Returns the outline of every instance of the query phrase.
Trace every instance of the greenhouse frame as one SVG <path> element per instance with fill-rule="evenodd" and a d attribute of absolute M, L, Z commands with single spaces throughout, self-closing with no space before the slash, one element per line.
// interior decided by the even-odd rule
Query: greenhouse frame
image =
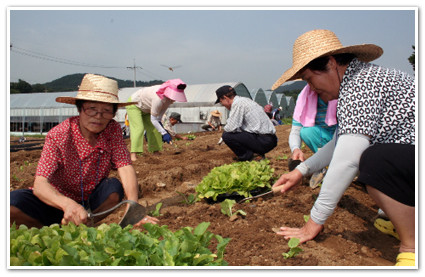
<path fill-rule="evenodd" d="M 75 97 L 78 91 L 70 92 L 34 93 L 22 94 L 11 94 L 9 111 L 10 131 L 11 135 L 38 134 L 45 134 L 52 128 L 61 122 L 70 117 L 78 115 L 77 106 L 56 102 L 55 99 L 60 96 L 68 96 Z M 188 101 L 184 103 L 175 103 L 170 106 L 167 111 L 168 116 L 172 112 L 177 112 L 181 114 L 182 124 L 175 124 L 176 133 L 198 132 L 202 130 L 201 127 L 206 121 L 210 112 L 217 110 L 222 113 L 222 123 L 225 124 L 230 112 L 223 106 L 219 104 L 215 104 L 216 98 L 215 90 L 224 85 L 231 85 L 236 91 L 237 95 L 253 99 L 250 93 L 244 84 L 240 82 L 227 82 L 225 83 L 220 83 L 187 85 L 185 92 Z M 119 90 L 119 97 L 120 101 L 127 101 L 132 94 L 141 87 L 130 88 L 123 88 Z M 125 116 L 126 112 L 125 108 L 120 108 L 117 113 L 114 119 L 123 125 L 125 120 Z M 264 106 L 265 95 L 260 97 L 260 105 Z M 260 88 L 256 94 L 262 95 L 265 92 Z M 273 94 L 274 99 L 277 99 L 275 94 Z"/>

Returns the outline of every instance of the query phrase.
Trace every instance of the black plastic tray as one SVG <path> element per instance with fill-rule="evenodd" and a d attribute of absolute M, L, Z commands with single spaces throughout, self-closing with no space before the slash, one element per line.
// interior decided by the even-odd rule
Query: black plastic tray
<path fill-rule="evenodd" d="M 204 198 L 207 203 L 210 204 L 219 203 L 227 199 L 234 200 L 237 202 L 247 197 L 241 195 L 236 192 L 232 192 L 234 193 L 229 193 L 221 194 L 217 196 L 216 200 L 213 200 L 213 198 Z M 252 194 L 250 195 L 255 196 L 265 192 L 270 191 L 270 188 L 266 187 L 262 188 L 258 188 L 249 192 Z"/>

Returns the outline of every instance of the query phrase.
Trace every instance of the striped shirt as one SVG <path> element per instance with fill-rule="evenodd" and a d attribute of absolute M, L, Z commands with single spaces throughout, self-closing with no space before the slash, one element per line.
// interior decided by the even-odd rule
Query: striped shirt
<path fill-rule="evenodd" d="M 243 131 L 251 133 L 260 134 L 275 134 L 276 130 L 272 123 L 270 119 L 259 104 L 254 101 L 250 99 L 245 97 L 235 96 L 231 108 L 228 120 L 224 129 L 225 132 L 241 132 Z"/>

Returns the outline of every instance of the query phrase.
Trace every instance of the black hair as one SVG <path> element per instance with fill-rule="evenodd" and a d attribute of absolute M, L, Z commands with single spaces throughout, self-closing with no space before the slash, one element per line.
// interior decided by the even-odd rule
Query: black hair
<path fill-rule="evenodd" d="M 76 100 L 75 104 L 79 113 L 80 112 L 82 111 L 82 106 L 84 102 L 88 102 L 90 100 Z M 116 103 L 111 103 L 113 106 L 113 112 L 115 115 L 118 109 L 118 104 Z M 92 101 L 95 102 L 97 101 Z M 105 102 L 100 102 L 103 103 Z"/>
<path fill-rule="evenodd" d="M 325 57 L 320 57 L 315 59 L 309 63 L 303 68 L 305 69 L 309 69 L 313 71 L 326 71 L 327 69 L 327 65 L 329 61 L 330 56 L 323 56 Z M 341 53 L 343 54 L 330 55 L 334 57 L 338 65 L 346 65 L 350 63 L 356 56 L 355 54 L 349 53 Z"/>
<path fill-rule="evenodd" d="M 225 96 L 231 99 L 232 99 L 237 95 L 234 89 L 231 90 L 227 93 L 220 97 L 221 98 L 223 98 Z"/>

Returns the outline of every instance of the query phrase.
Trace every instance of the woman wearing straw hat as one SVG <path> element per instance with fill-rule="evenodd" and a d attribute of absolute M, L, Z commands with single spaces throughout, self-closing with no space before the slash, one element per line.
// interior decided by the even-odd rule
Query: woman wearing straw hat
<path fill-rule="evenodd" d="M 338 125 L 333 140 L 291 172 L 281 176 L 274 186 L 283 185 L 282 194 L 299 183 L 303 176 L 329 165 L 328 171 L 324 179 L 320 193 L 311 211 L 310 218 L 302 228 L 281 227 L 278 233 L 288 239 L 296 236 L 302 243 L 312 239 L 320 233 L 326 220 L 333 212 L 339 200 L 359 171 L 358 182 L 365 185 L 370 195 L 389 218 L 394 225 L 401 242 L 396 265 L 415 266 L 415 260 L 415 83 L 414 78 L 403 72 L 388 69 L 369 63 L 382 55 L 383 49 L 373 44 L 366 44 L 344 47 L 333 32 L 326 30 L 313 30 L 302 35 L 295 41 L 293 49 L 293 65 L 273 84 L 273 90 L 287 81 L 302 78 L 325 102 L 338 98 L 337 115 Z"/>
<path fill-rule="evenodd" d="M 221 131 L 221 125 L 222 127 L 221 120 L 221 116 L 222 114 L 217 110 L 213 110 L 215 111 L 211 111 L 210 114 L 207 119 L 206 124 L 202 125 L 201 128 L 207 131 L 211 129 L 213 131 Z"/>
<path fill-rule="evenodd" d="M 49 131 L 46 137 L 45 142 L 37 168 L 33 189 L 24 189 L 11 192 L 10 203 L 10 222 L 38 228 L 55 223 L 66 224 L 70 222 L 77 224 L 88 224 L 88 209 L 95 213 L 107 210 L 120 202 L 125 194 L 129 200 L 138 201 L 138 186 L 135 172 L 131 162 L 129 153 L 123 139 L 120 125 L 113 119 L 118 108 L 132 103 L 120 103 L 118 97 L 118 87 L 116 81 L 100 76 L 92 74 L 85 74 L 76 97 L 57 97 L 56 102 L 76 105 L 80 115 L 69 118 Z M 112 168 L 116 168 L 122 182 L 115 178 L 107 178 Z M 146 217 L 141 222 L 157 223 L 157 218 Z M 103 217 L 96 217 L 95 221 L 99 221 Z"/>
<path fill-rule="evenodd" d="M 172 139 L 170 135 L 164 128 L 161 123 L 161 119 L 170 105 L 175 102 L 187 102 L 184 90 L 187 86 L 181 79 L 173 79 L 167 81 L 161 85 L 141 88 L 131 95 L 128 102 L 136 102 L 135 105 L 126 106 L 128 117 L 130 123 L 131 157 L 132 161 L 137 161 L 137 153 L 143 153 L 143 141 L 145 130 L 148 144 L 148 152 L 157 152 L 161 150 L 163 142 L 171 143 Z"/>

